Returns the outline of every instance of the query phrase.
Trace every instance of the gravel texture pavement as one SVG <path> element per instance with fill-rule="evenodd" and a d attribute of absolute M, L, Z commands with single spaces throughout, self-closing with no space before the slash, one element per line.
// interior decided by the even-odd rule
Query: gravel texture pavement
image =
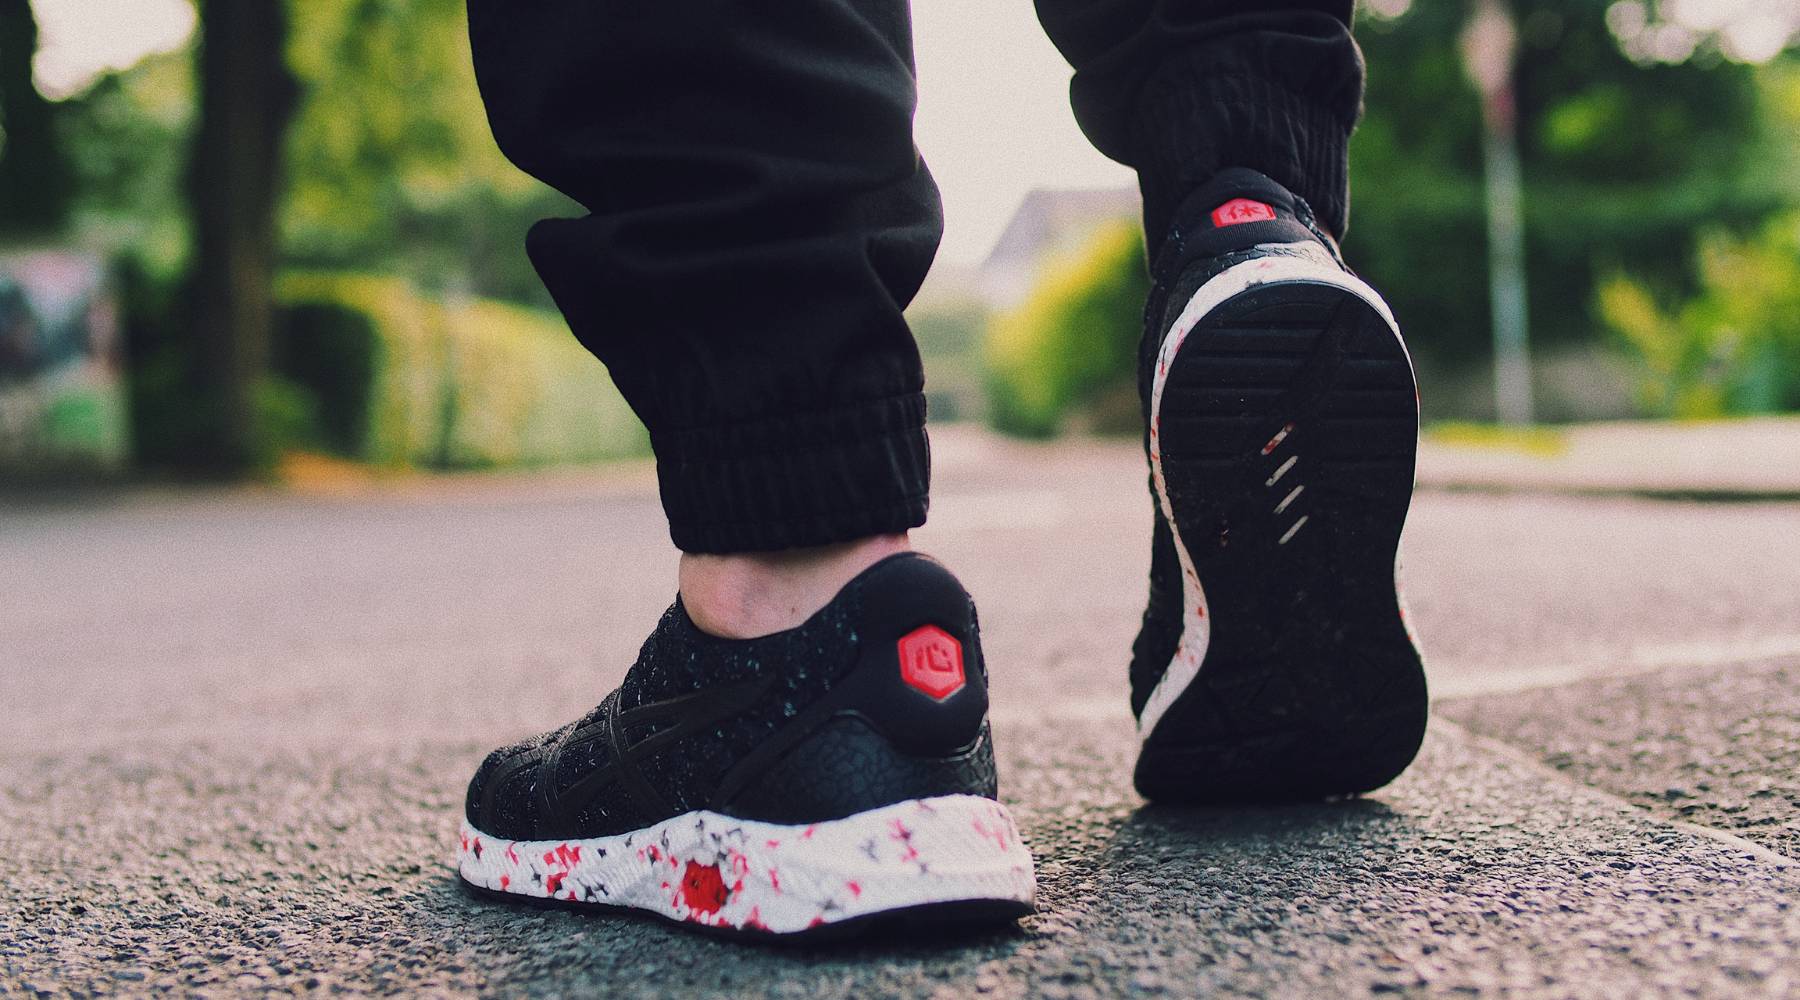
<path fill-rule="evenodd" d="M 1040 863 L 1042 910 L 1015 929 L 799 951 L 725 944 L 642 921 L 531 910 L 473 900 L 457 889 L 449 863 L 463 782 L 487 747 L 582 714 L 615 682 L 672 591 L 673 564 L 653 495 L 640 474 L 385 484 L 322 497 L 231 491 L 0 506 L 0 850 L 15 872 L 0 884 L 0 995 L 351 991 L 591 995 L 996 996 L 1229 995 L 1790 996 L 1800 989 L 1800 868 L 1794 867 L 1794 672 L 1800 651 L 1800 506 L 1422 494 L 1406 544 L 1406 585 L 1445 719 L 1408 775 L 1364 801 L 1205 812 L 1145 808 L 1128 786 L 1133 747 L 1123 672 L 1148 560 L 1141 458 L 1130 445 L 1014 446 L 955 431 L 938 437 L 939 485 L 932 525 L 918 539 L 960 572 L 983 606 L 1003 785 Z"/>
<path fill-rule="evenodd" d="M 1800 858 L 1800 657 L 1699 672 L 1665 671 L 1634 678 L 1605 679 L 1506 696 L 1448 701 L 1439 706 L 1440 713 L 1479 733 L 1536 750 L 1548 764 L 1579 781 L 1607 789 L 1654 814 L 1728 831 L 1790 857 Z"/>
<path fill-rule="evenodd" d="M 0 889 L 0 913 L 8 914 L 0 971 L 11 988 L 91 993 L 201 990 L 501 991 L 566 995 L 866 997 L 876 995 L 1361 995 L 1374 992 L 1608 997 L 1622 994 L 1781 995 L 1797 987 L 1791 949 L 1800 936 L 1800 873 L 1773 871 L 1748 853 L 1670 828 L 1642 812 L 1438 733 L 1415 770 L 1376 797 L 1347 803 L 1231 811 L 1147 809 L 1127 790 L 1131 748 L 1108 722 L 1083 722 L 1044 728 L 1003 727 L 1005 791 L 1039 857 L 1043 910 L 1015 930 L 803 950 L 725 944 L 641 920 L 589 916 L 475 901 L 457 887 L 444 845 L 456 808 L 455 789 L 481 750 L 467 743 L 397 750 L 192 747 L 175 752 L 115 748 L 98 755 L 32 760 L 33 789 L 7 788 L 9 852 L 23 848 L 31 866 Z"/>

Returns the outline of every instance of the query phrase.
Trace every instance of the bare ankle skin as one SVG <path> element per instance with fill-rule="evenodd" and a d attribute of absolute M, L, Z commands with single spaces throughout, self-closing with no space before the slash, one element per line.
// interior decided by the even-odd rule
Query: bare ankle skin
<path fill-rule="evenodd" d="M 728 555 L 681 554 L 678 574 L 681 597 L 690 617 L 704 632 L 724 638 L 741 639 L 753 638 L 796 627 L 827 603 L 853 577 L 880 560 L 896 553 L 912 551 L 908 534 L 875 536 L 837 545 L 775 552 Z"/>

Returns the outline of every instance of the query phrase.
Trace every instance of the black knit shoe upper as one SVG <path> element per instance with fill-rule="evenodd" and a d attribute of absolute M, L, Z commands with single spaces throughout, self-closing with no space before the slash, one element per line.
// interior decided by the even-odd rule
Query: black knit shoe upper
<path fill-rule="evenodd" d="M 910 553 L 889 558 L 861 574 L 800 627 L 753 640 L 723 640 L 698 630 L 678 599 L 662 618 L 620 687 L 577 722 L 489 755 L 469 785 L 465 812 L 471 825 L 490 835 L 517 841 L 594 837 L 628 832 L 689 811 L 705 809 L 740 818 L 787 823 L 821 822 L 910 799 L 952 794 L 995 795 L 996 779 L 986 720 L 986 680 L 973 604 L 955 578 L 934 560 Z"/>
<path fill-rule="evenodd" d="M 1152 289 L 1146 304 L 1144 336 L 1140 342 L 1140 387 L 1146 409 L 1153 364 L 1164 334 L 1194 291 L 1219 273 L 1249 258 L 1292 252 L 1296 246 L 1323 245 L 1346 272 L 1335 240 L 1320 226 L 1309 203 L 1262 174 L 1243 168 L 1230 168 L 1187 197 L 1176 210 L 1171 230 L 1151 250 Z"/>
<path fill-rule="evenodd" d="M 1396 555 L 1411 496 L 1418 435 L 1418 397 L 1410 363 L 1391 311 L 1375 290 L 1349 272 L 1303 201 L 1254 171 L 1226 171 L 1187 199 L 1157 257 L 1142 354 L 1147 454 L 1156 513 L 1149 601 L 1129 672 L 1142 747 L 1133 778 L 1139 792 L 1152 800 L 1198 802 L 1339 795 L 1377 788 L 1400 773 L 1417 752 L 1427 716 L 1426 679 L 1395 588 Z"/>
<path fill-rule="evenodd" d="M 1175 223 L 1156 250 L 1152 263 L 1153 287 L 1147 303 L 1139 356 L 1140 399 L 1148 428 L 1151 388 L 1163 339 L 1191 297 L 1204 284 L 1231 267 L 1255 258 L 1287 255 L 1312 244 L 1322 245 L 1343 268 L 1336 246 L 1320 226 L 1306 201 L 1260 173 L 1242 167 L 1222 171 L 1212 181 L 1186 198 L 1175 212 Z M 1153 547 L 1148 600 L 1129 669 L 1132 711 L 1139 714 L 1174 654 L 1182 625 L 1182 583 L 1172 533 L 1151 484 Z"/>

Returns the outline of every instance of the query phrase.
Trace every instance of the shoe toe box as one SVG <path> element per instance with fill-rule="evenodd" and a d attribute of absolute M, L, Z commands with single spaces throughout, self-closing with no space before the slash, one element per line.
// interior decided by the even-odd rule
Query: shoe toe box
<path fill-rule="evenodd" d="M 537 839 L 542 798 L 543 763 L 562 729 L 490 752 L 477 769 L 468 786 L 465 803 L 465 815 L 470 825 L 491 836 L 515 840 Z"/>

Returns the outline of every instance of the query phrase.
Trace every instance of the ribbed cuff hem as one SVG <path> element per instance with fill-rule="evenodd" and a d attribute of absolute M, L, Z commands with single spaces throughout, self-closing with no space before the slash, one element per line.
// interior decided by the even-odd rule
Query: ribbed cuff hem
<path fill-rule="evenodd" d="M 1346 110 L 1308 99 L 1277 82 L 1239 69 L 1224 72 L 1212 58 L 1170 60 L 1144 87 L 1131 133 L 1145 206 L 1146 229 L 1153 245 L 1168 229 L 1172 214 L 1185 196 L 1227 167 L 1248 167 L 1266 175 L 1307 200 L 1324 228 L 1341 239 L 1348 217 L 1348 142 L 1357 117 L 1354 103 Z"/>
<path fill-rule="evenodd" d="M 674 544 L 684 552 L 722 554 L 816 546 L 905 531 L 925 523 L 929 485 L 929 450 L 925 430 L 926 405 L 923 393 L 911 393 L 833 410 L 795 414 L 754 422 L 692 428 L 653 434 L 661 494 Z"/>

